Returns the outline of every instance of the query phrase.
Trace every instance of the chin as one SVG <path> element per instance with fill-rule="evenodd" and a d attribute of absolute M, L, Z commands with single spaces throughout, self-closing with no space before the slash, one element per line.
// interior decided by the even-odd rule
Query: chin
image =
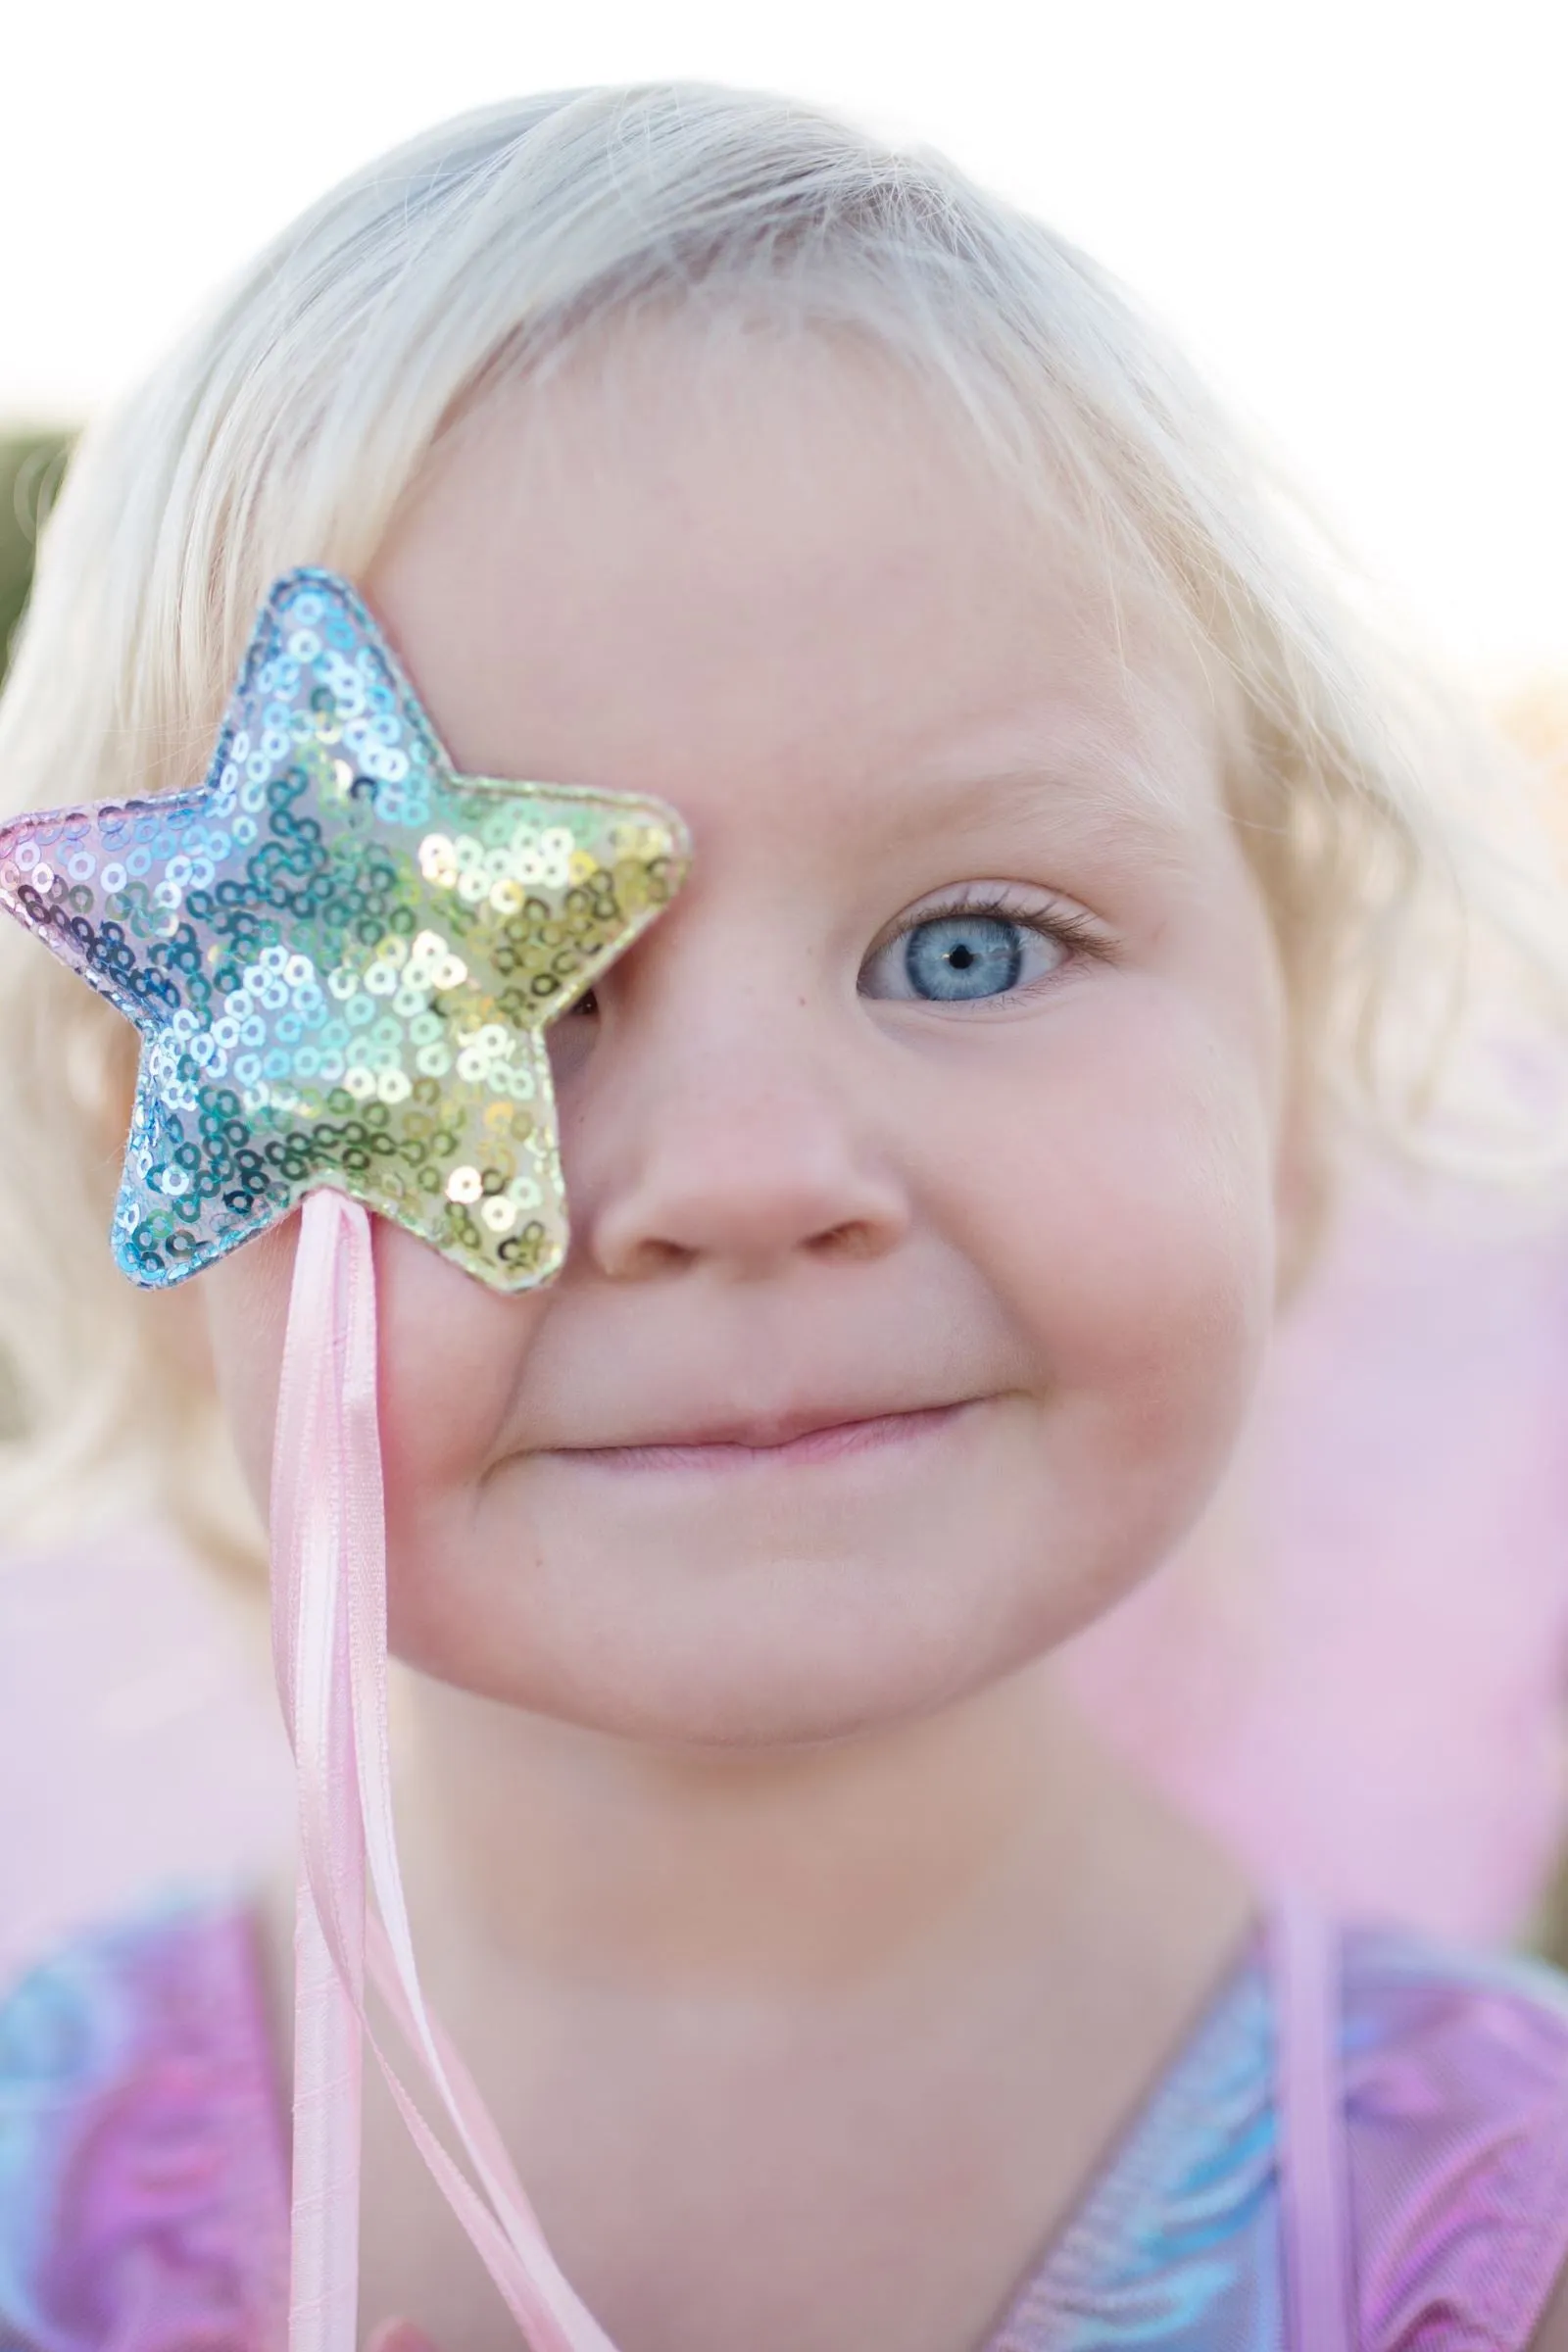
<path fill-rule="evenodd" d="M 662 1577 L 646 1560 L 631 1574 L 618 1564 L 566 1560 L 514 1582 L 505 1607 L 478 1599 L 461 1609 L 449 1585 L 440 1607 L 410 1606 L 393 1576 L 393 1645 L 406 1664 L 484 1699 L 625 1740 L 669 1749 L 756 1752 L 801 1748 L 875 1736 L 936 1713 L 1034 1662 L 1108 1605 L 1103 1575 L 1043 1575 L 1038 1543 L 1007 1577 L 991 1557 L 985 1577 L 954 1576 L 951 1553 L 915 1573 L 907 1559 L 760 1557 L 715 1577 Z"/>

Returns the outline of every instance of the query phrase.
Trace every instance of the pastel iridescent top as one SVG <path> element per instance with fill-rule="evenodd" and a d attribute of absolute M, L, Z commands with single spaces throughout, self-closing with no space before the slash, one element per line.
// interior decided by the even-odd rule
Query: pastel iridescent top
<path fill-rule="evenodd" d="M 0 2006 L 0 2352 L 274 2352 L 282 2344 L 287 2226 L 284 2138 L 249 1919 L 235 1911 L 183 1906 L 84 1937 L 35 1969 Z M 1568 1990 L 1548 1971 L 1500 1958 L 1463 1957 L 1400 1934 L 1354 1932 L 1341 1941 L 1334 2110 L 1341 2121 L 1354 2316 L 1346 2332 L 1365 2352 L 1521 2352 L 1568 2251 Z M 1261 1946 L 1233 1972 L 984 2352 L 1270 2352 L 1298 2345 L 1284 2275 L 1276 1985 Z"/>

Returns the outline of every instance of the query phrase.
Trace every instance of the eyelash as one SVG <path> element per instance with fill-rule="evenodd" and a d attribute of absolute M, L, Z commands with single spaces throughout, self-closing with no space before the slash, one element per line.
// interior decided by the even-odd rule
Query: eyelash
<path fill-rule="evenodd" d="M 885 950 L 925 924 L 961 916 L 989 917 L 1027 929 L 1060 946 L 1073 958 L 1110 960 L 1111 949 L 1091 917 L 1065 906 L 1043 907 L 1002 889 L 959 889 L 947 898 L 921 906 L 874 943 L 863 961 L 862 971 Z"/>

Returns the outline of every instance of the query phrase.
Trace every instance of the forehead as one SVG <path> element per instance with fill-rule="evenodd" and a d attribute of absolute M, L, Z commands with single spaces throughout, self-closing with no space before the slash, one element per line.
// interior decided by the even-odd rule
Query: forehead
<path fill-rule="evenodd" d="M 461 769 L 650 790 L 687 808 L 707 778 L 834 797 L 869 817 L 880 794 L 955 799 L 982 776 L 1021 809 L 1037 783 L 1156 829 L 1217 820 L 1216 698 L 1201 665 L 1152 607 L 1109 579 L 1064 497 L 1030 497 L 891 359 L 818 335 L 666 330 L 620 336 L 541 380 L 506 385 L 461 422 L 407 504 L 367 583 Z"/>

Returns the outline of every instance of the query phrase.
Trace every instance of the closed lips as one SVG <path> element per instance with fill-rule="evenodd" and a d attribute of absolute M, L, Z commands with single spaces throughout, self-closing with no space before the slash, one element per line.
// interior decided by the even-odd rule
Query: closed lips
<path fill-rule="evenodd" d="M 917 1439 L 955 1420 L 974 1399 L 867 1415 L 805 1415 L 779 1420 L 712 1425 L 613 1444 L 552 1448 L 558 1459 L 606 1468 L 726 1468 L 825 1460 Z"/>

